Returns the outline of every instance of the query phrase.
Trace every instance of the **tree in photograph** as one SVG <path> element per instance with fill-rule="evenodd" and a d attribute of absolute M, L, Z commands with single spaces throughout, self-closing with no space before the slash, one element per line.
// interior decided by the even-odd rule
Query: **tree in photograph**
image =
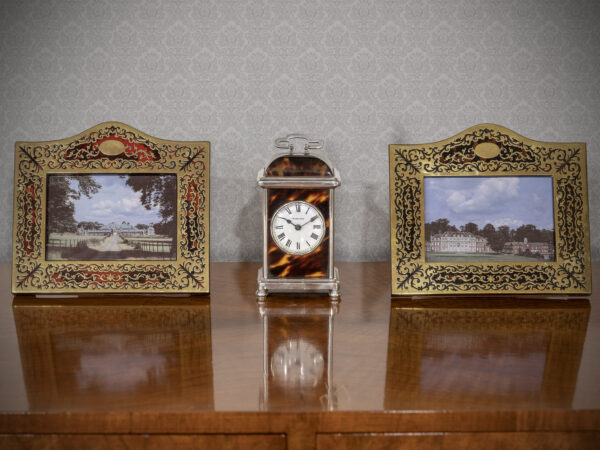
<path fill-rule="evenodd" d="M 149 227 L 148 225 L 144 224 L 136 224 L 135 228 L 143 231 L 147 230 Z"/>
<path fill-rule="evenodd" d="M 480 235 L 481 235 L 489 239 L 496 233 L 496 230 L 493 224 L 489 223 L 488 222 L 480 231 Z"/>
<path fill-rule="evenodd" d="M 472 222 L 470 222 L 461 227 L 461 231 L 462 231 L 474 234 L 478 234 L 479 229 L 477 224 Z"/>
<path fill-rule="evenodd" d="M 479 234 L 487 239 L 489 245 L 493 252 L 500 252 L 503 250 L 506 240 L 505 240 L 503 231 L 500 231 L 501 226 L 497 231 L 492 223 L 488 223 L 480 230 Z"/>
<path fill-rule="evenodd" d="M 545 242 L 549 243 L 554 244 L 554 231 L 552 230 L 551 230 L 544 229 L 540 230 L 540 242 Z"/>
<path fill-rule="evenodd" d="M 509 227 L 505 225 L 498 227 L 497 231 L 501 236 L 504 242 L 508 242 L 511 241 L 511 231 Z"/>
<path fill-rule="evenodd" d="M 175 222 L 177 191 L 177 183 L 175 175 L 129 175 L 126 182 L 135 192 L 141 193 L 140 200 L 143 206 L 149 210 L 153 207 L 158 207 L 162 220 L 159 224 L 154 224 L 155 233 L 165 235 L 175 235 Z"/>
<path fill-rule="evenodd" d="M 48 176 L 47 203 L 48 218 L 47 223 L 47 231 L 50 233 L 65 233 L 77 231 L 77 223 L 74 217 L 75 209 L 74 200 L 79 200 L 83 194 L 88 198 L 93 194 L 98 192 L 101 187 L 94 179 L 92 175 L 73 175 L 69 176 L 55 175 Z M 77 181 L 75 190 L 75 184 L 71 181 Z"/>
<path fill-rule="evenodd" d="M 535 225 L 531 224 L 526 224 L 528 225 L 523 225 L 517 228 L 515 232 L 515 241 L 519 242 L 523 242 L 525 238 L 530 242 L 540 242 L 540 232 Z"/>
<path fill-rule="evenodd" d="M 514 236 L 513 240 L 519 242 L 523 242 L 524 239 L 527 238 L 528 242 L 541 242 L 554 243 L 554 231 L 545 229 L 537 229 L 536 225 L 528 224 L 518 227 L 514 232 Z"/>

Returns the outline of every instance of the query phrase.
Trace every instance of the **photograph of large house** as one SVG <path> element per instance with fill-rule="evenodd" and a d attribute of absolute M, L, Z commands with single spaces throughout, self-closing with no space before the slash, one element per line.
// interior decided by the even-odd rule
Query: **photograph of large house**
<path fill-rule="evenodd" d="M 93 235 L 112 234 L 117 233 L 129 235 L 155 235 L 154 225 L 153 223 L 145 224 L 138 224 L 134 226 L 128 222 L 122 221 L 124 222 L 118 223 L 112 222 L 107 225 L 103 225 L 98 227 L 91 227 L 85 222 L 78 223 L 77 232 L 78 235 Z"/>
<path fill-rule="evenodd" d="M 89 261 L 104 260 L 175 260 L 176 226 L 175 209 L 177 184 L 173 174 L 157 175 L 120 175 L 116 174 L 88 175 L 53 175 L 48 176 L 48 214 L 46 232 L 46 260 L 65 260 Z"/>
<path fill-rule="evenodd" d="M 494 177 L 425 177 L 425 253 L 427 262 L 526 262 L 555 261 L 552 180 L 548 177 L 530 177 L 498 176 Z"/>
<path fill-rule="evenodd" d="M 451 252 L 474 253 L 491 253 L 492 251 L 488 243 L 487 238 L 467 232 L 453 231 L 446 231 L 446 232 L 432 236 L 426 244 L 426 250 L 429 252 Z"/>

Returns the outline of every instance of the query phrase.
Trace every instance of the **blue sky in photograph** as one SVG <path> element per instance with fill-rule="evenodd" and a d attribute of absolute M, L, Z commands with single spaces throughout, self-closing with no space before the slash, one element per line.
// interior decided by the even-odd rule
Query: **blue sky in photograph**
<path fill-rule="evenodd" d="M 516 228 L 524 224 L 533 224 L 539 229 L 543 228 L 553 230 L 553 197 L 552 178 L 544 176 L 536 177 L 425 177 L 425 221 L 430 222 L 442 218 L 448 219 L 452 225 L 458 227 L 472 221 L 481 228 L 491 222 L 496 228 L 503 225 Z"/>
<path fill-rule="evenodd" d="M 119 223 L 126 221 L 133 225 L 140 224 L 159 223 L 162 219 L 159 213 L 159 208 L 155 207 L 148 210 L 141 204 L 140 198 L 141 194 L 134 192 L 132 188 L 126 185 L 127 178 L 116 175 L 93 175 L 94 180 L 103 187 L 89 198 L 82 195 L 80 199 L 74 201 L 75 209 L 74 217 L 77 222 L 86 221 L 99 222 L 106 225 L 112 222 Z M 78 182 L 70 179 L 70 185 L 74 190 L 78 190 Z"/>

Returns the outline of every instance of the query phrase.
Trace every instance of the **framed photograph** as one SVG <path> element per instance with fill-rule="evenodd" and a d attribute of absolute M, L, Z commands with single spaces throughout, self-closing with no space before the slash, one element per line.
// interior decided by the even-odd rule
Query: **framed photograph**
<path fill-rule="evenodd" d="M 445 294 L 530 294 L 559 295 L 591 293 L 591 277 L 585 143 L 551 143 L 534 141 L 498 125 L 481 124 L 441 142 L 418 145 L 390 145 L 390 172 L 391 250 L 392 295 Z"/>
<path fill-rule="evenodd" d="M 15 146 L 15 170 L 12 290 L 14 294 L 147 293 L 192 294 L 209 292 L 209 142 L 180 142 L 157 139 L 121 123 L 110 122 L 98 125 L 74 137 L 50 142 L 17 142 Z"/>

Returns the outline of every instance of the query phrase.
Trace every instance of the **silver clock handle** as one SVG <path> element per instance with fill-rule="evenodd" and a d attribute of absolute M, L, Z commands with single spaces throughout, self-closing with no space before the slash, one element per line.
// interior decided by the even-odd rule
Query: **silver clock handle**
<path fill-rule="evenodd" d="M 302 148 L 306 154 L 312 149 L 322 149 L 324 144 L 323 140 L 309 140 L 306 136 L 299 134 L 290 134 L 285 137 L 276 139 L 275 142 L 275 147 L 279 149 L 283 149 L 288 150 L 293 153 L 294 149 Z"/>

